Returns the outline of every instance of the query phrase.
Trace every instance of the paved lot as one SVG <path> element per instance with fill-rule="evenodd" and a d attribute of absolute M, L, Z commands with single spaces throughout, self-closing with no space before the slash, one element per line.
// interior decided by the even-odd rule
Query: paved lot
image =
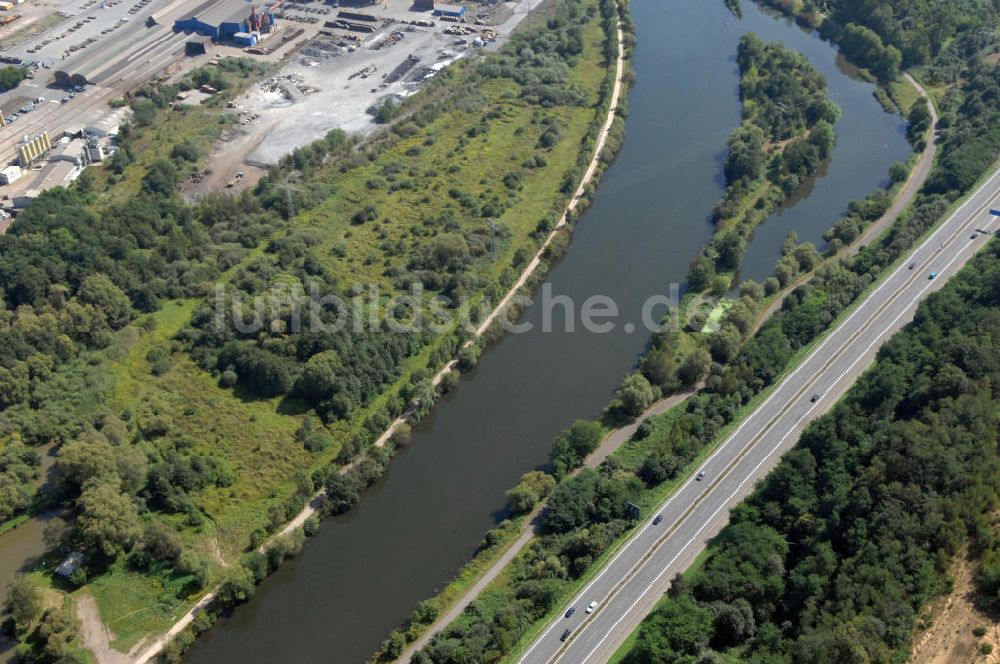
<path fill-rule="evenodd" d="M 911 319 L 920 300 L 939 288 L 987 241 L 982 235 L 969 239 L 976 228 L 997 231 L 1000 222 L 987 211 L 1000 203 L 1000 172 L 976 190 L 969 200 L 920 246 L 774 390 L 704 464 L 704 480 L 689 479 L 658 511 L 665 518 L 657 527 L 647 522 L 570 604 L 579 610 L 569 619 L 560 618 L 549 624 L 520 661 L 524 663 L 543 664 L 556 661 L 577 664 L 606 661 L 655 605 L 673 577 L 687 567 L 727 522 L 729 513 L 778 462 L 782 453 L 794 445 L 805 426 L 830 408 L 873 361 L 880 346 Z M 583 610 L 593 600 L 600 604 L 591 615 Z M 559 639 L 565 629 L 573 630 L 565 643 Z M 939 273 L 936 279 L 928 278 L 931 272 Z"/>

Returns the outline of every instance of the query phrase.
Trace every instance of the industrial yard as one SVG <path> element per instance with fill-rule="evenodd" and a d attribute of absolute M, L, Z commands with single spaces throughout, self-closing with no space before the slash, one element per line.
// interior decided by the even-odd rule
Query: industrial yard
<path fill-rule="evenodd" d="M 228 107 L 237 120 L 215 148 L 213 173 L 193 185 L 191 195 L 232 186 L 235 173 L 247 173 L 237 184 L 243 186 L 256 181 L 257 174 L 291 150 L 337 128 L 363 134 L 376 126 L 370 110 L 389 99 L 406 97 L 444 67 L 472 51 L 496 46 L 540 0 L 485 1 L 451 5 L 428 0 L 270 0 L 265 4 L 234 0 L 46 0 L 44 5 L 27 0 L 15 8 L 21 14 L 31 14 L 40 30 L 24 30 L 14 21 L 0 28 L 0 61 L 28 68 L 30 79 L 0 96 L 4 126 L 0 126 L 0 166 L 17 165 L 22 173 L 1 186 L 4 208 L 21 207 L 47 187 L 67 184 L 96 157 L 113 152 L 117 128 L 127 117 L 127 109 L 113 108 L 150 81 L 172 82 L 193 68 L 211 63 L 221 56 L 244 56 L 280 65 L 277 74 L 256 84 Z M 54 145 L 82 144 L 82 161 L 74 169 L 54 168 L 49 147 L 22 164 L 23 146 L 34 141 Z M 205 95 L 194 94 L 176 103 L 197 104 Z M 55 170 L 59 177 L 43 174 L 44 169 Z"/>

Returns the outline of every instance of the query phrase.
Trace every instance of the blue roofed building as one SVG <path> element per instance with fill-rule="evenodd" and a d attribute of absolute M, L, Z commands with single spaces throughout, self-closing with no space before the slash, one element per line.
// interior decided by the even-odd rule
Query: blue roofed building
<path fill-rule="evenodd" d="M 219 34 L 218 29 L 215 25 L 204 21 L 195 16 L 177 19 L 174 24 L 174 32 L 194 33 L 212 38 L 214 40 L 218 39 Z"/>
<path fill-rule="evenodd" d="M 433 12 L 435 16 L 445 17 L 455 19 L 464 19 L 466 15 L 467 10 L 465 6 L 458 5 L 440 4 L 435 3 L 434 12 Z"/>

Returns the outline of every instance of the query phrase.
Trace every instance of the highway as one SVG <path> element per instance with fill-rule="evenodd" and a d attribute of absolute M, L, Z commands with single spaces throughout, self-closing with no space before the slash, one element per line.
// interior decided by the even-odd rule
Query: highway
<path fill-rule="evenodd" d="M 1000 207 L 1000 171 L 979 187 L 959 208 L 924 241 L 774 389 L 702 465 L 704 479 L 689 478 L 655 513 L 664 516 L 661 524 L 653 526 L 651 516 L 613 556 L 607 564 L 536 638 L 519 660 L 520 664 L 578 664 L 606 662 L 652 609 L 668 587 L 671 579 L 690 565 L 707 544 L 727 523 L 730 509 L 742 501 L 795 443 L 806 425 L 830 409 L 874 360 L 880 345 L 911 320 L 921 299 L 944 285 L 989 239 L 975 230 L 997 231 L 1000 221 L 988 209 Z M 571 605 L 578 610 L 568 619 L 562 615 Z M 592 614 L 584 610 L 593 601 L 599 602 Z M 565 642 L 560 639 L 566 629 L 572 630 Z"/>

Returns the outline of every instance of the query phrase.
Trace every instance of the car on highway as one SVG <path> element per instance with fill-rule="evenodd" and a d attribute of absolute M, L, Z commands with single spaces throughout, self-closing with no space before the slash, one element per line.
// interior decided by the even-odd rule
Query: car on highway
<path fill-rule="evenodd" d="M 569 618 L 574 614 L 576 610 L 575 607 L 571 607 L 565 612 L 564 616 L 565 618 Z"/>
<path fill-rule="evenodd" d="M 657 525 L 662 522 L 663 518 L 663 516 L 662 515 L 658 515 L 652 521 L 653 525 Z"/>
<path fill-rule="evenodd" d="M 697 473 L 696 477 L 696 481 L 700 481 L 704 478 L 706 474 L 704 470 L 702 470 Z"/>
<path fill-rule="evenodd" d="M 593 612 L 596 608 L 598 606 L 598 602 L 597 601 L 593 601 L 587 606 L 586 611 L 586 613 L 589 614 Z"/>
<path fill-rule="evenodd" d="M 932 280 L 935 279 L 938 274 L 937 272 L 931 272 L 929 275 L 928 279 Z"/>
<path fill-rule="evenodd" d="M 976 239 L 978 235 L 977 233 L 973 233 L 970 238 L 971 240 L 975 240 Z"/>
<path fill-rule="evenodd" d="M 910 263 L 908 267 L 909 270 L 913 270 L 915 266 L 915 263 Z"/>
<path fill-rule="evenodd" d="M 810 398 L 810 402 L 815 403 L 820 397 L 818 393 L 814 393 Z"/>
<path fill-rule="evenodd" d="M 560 637 L 560 641 L 566 641 L 569 636 L 571 632 L 571 630 L 566 628 Z"/>

